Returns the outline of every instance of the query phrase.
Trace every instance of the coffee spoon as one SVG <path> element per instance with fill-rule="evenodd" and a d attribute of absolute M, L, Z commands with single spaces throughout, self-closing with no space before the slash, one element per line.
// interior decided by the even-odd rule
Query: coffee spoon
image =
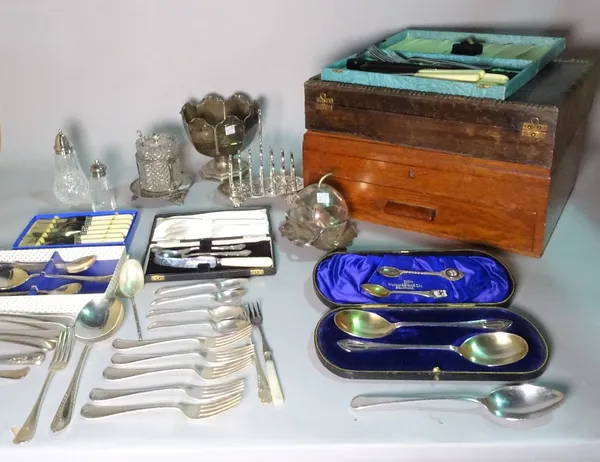
<path fill-rule="evenodd" d="M 498 417 L 511 421 L 531 419 L 540 417 L 559 406 L 564 401 L 565 395 L 557 390 L 532 384 L 517 384 L 498 388 L 485 397 L 467 396 L 403 396 L 381 395 L 359 395 L 352 399 L 351 404 L 352 409 L 358 410 L 394 404 L 428 401 L 449 400 L 467 401 L 482 404 L 489 412 Z"/>
<path fill-rule="evenodd" d="M 186 314 L 190 313 L 195 314 L 207 314 L 209 319 L 214 322 L 226 319 L 240 318 L 246 315 L 246 311 L 242 306 L 230 305 L 224 305 L 211 308 L 204 307 L 200 308 L 158 308 L 149 311 L 146 316 L 149 318 L 157 316 L 180 314 Z"/>
<path fill-rule="evenodd" d="M 337 342 L 339 346 L 347 352 L 387 350 L 432 350 L 451 351 L 476 364 L 489 367 L 503 366 L 514 363 L 524 358 L 528 352 L 528 343 L 519 335 L 503 332 L 493 332 L 474 335 L 465 340 L 460 346 L 447 345 L 391 344 L 356 340 L 352 339 L 344 339 Z"/>
<path fill-rule="evenodd" d="M 24 269 L 13 267 L 8 272 L 8 277 L 0 276 L 0 290 L 9 290 L 17 287 L 25 283 L 31 279 L 40 276 L 50 279 L 67 279 L 77 281 L 100 282 L 108 282 L 112 279 L 112 274 L 103 276 L 86 276 L 70 275 L 48 274 L 44 272 L 28 274 Z"/>
<path fill-rule="evenodd" d="M 402 294 L 420 296 L 437 299 L 447 297 L 447 293 L 446 290 L 417 291 L 409 290 L 390 290 L 378 284 L 362 284 L 361 287 L 364 291 L 373 296 L 380 297 L 385 297 L 394 294 Z"/>
<path fill-rule="evenodd" d="M 364 338 L 378 338 L 385 337 L 399 328 L 423 326 L 426 327 L 454 327 L 493 330 L 506 330 L 512 323 L 512 321 L 500 319 L 483 319 L 466 321 L 450 322 L 400 322 L 392 323 L 379 314 L 363 310 L 353 309 L 347 309 L 338 312 L 334 317 L 334 322 L 338 328 L 352 336 Z"/>
<path fill-rule="evenodd" d="M 78 283 L 68 283 L 51 290 L 41 290 L 36 287 L 38 286 L 32 286 L 31 289 L 35 291 L 35 295 L 43 294 L 41 295 L 71 295 L 79 293 L 82 287 L 82 285 Z M 31 292 L 27 291 L 18 291 L 14 292 L 0 292 L 0 296 L 28 295 Z"/>
<path fill-rule="evenodd" d="M 72 261 L 54 264 L 55 268 L 59 270 L 63 270 L 70 274 L 79 273 L 85 271 L 93 266 L 97 260 L 96 256 L 85 256 Z M 19 268 L 25 271 L 42 271 L 47 264 L 47 262 L 0 262 L 0 267 L 4 266 L 15 267 Z"/>
<path fill-rule="evenodd" d="M 444 270 L 440 271 L 424 271 L 408 270 L 400 269 L 393 267 L 389 266 L 386 266 L 378 268 L 377 272 L 381 275 L 385 277 L 395 278 L 406 274 L 415 275 L 438 276 L 446 279 L 450 281 L 458 281 L 464 277 L 464 273 L 454 268 L 448 268 Z"/>
<path fill-rule="evenodd" d="M 160 306 L 166 304 L 187 301 L 204 301 L 220 303 L 230 303 L 240 299 L 246 292 L 246 288 L 238 288 L 234 289 L 230 289 L 215 293 L 205 293 L 174 297 L 164 297 L 156 299 L 150 302 L 150 306 Z"/>

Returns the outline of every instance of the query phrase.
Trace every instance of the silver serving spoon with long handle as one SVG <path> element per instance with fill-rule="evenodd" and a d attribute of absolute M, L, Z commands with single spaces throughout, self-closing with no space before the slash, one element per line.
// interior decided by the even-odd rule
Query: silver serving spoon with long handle
<path fill-rule="evenodd" d="M 134 259 L 129 259 L 124 263 L 120 272 L 119 281 L 119 289 L 122 294 L 131 300 L 138 338 L 138 340 L 142 340 L 143 338 L 137 306 L 135 300 L 135 296 L 143 290 L 144 284 L 144 272 L 140 263 Z"/>
<path fill-rule="evenodd" d="M 77 340 L 83 342 L 85 345 L 70 383 L 51 423 L 51 431 L 57 432 L 67 427 L 71 421 L 75 404 L 80 379 L 86 359 L 93 344 L 104 340 L 115 334 L 122 324 L 124 316 L 124 309 L 121 301 L 117 298 L 102 297 L 93 299 L 85 305 L 78 316 L 75 326 L 75 336 Z"/>
<path fill-rule="evenodd" d="M 524 358 L 528 352 L 528 344 L 523 338 L 515 334 L 504 332 L 494 332 L 474 335 L 468 338 L 460 346 L 448 345 L 435 345 L 403 344 L 383 343 L 351 339 L 344 339 L 337 342 L 338 346 L 348 352 L 380 351 L 387 350 L 432 350 L 451 351 L 476 364 L 489 367 L 503 366 L 517 362 Z"/>
<path fill-rule="evenodd" d="M 245 288 L 248 284 L 249 280 L 245 278 L 235 278 L 233 279 L 227 279 L 222 281 L 208 282 L 203 282 L 191 284 L 168 286 L 161 287 L 154 292 L 155 295 L 165 295 L 183 292 L 192 291 L 199 293 L 215 293 L 224 290 L 240 288 Z"/>
<path fill-rule="evenodd" d="M 506 330 L 512 323 L 512 321 L 501 319 L 481 319 L 464 321 L 448 322 L 398 322 L 392 323 L 382 316 L 376 313 L 364 310 L 352 309 L 346 309 L 338 312 L 334 317 L 334 321 L 337 327 L 350 335 L 357 337 L 371 339 L 384 337 L 401 328 L 412 327 L 453 327 L 477 329 L 490 330 Z"/>
<path fill-rule="evenodd" d="M 358 410 L 400 404 L 428 401 L 466 401 L 481 404 L 491 413 L 498 417 L 511 421 L 525 420 L 541 417 L 556 408 L 563 402 L 565 397 L 563 393 L 557 390 L 532 384 L 521 384 L 504 386 L 492 391 L 489 395 L 482 397 L 463 395 L 435 396 L 405 396 L 380 394 L 374 395 L 359 395 L 351 400 L 351 409 Z"/>

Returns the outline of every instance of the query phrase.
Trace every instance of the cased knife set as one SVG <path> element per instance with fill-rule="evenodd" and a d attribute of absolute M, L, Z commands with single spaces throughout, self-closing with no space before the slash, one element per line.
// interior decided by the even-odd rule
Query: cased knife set
<path fill-rule="evenodd" d="M 221 278 L 233 278 L 276 274 L 270 221 L 267 208 L 245 208 L 241 210 L 232 210 L 196 213 L 157 215 L 154 220 L 145 258 L 145 272 L 147 281 L 208 279 Z"/>
<path fill-rule="evenodd" d="M 542 255 L 573 188 L 586 138 L 586 122 L 593 104 L 600 68 L 595 61 L 556 59 L 545 65 L 544 57 L 534 73 L 502 101 L 479 93 L 477 98 L 448 90 L 446 80 L 426 79 L 428 88 L 418 86 L 409 91 L 382 79 L 388 75 L 351 70 L 353 79 L 335 71 L 335 66 L 305 82 L 305 114 L 306 130 L 303 145 L 303 171 L 305 184 L 310 184 L 326 173 L 332 173 L 331 183 L 346 197 L 353 218 L 476 244 L 481 244 L 534 257 Z M 431 44 L 424 36 L 408 34 L 413 56 L 419 43 Z M 450 53 L 445 58 L 471 61 L 471 56 L 456 56 Z"/>

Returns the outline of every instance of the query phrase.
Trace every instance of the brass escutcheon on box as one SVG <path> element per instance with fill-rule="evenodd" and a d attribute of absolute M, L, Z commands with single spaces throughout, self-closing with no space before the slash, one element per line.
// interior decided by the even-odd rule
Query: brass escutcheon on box
<path fill-rule="evenodd" d="M 332 111 L 333 109 L 334 100 L 332 97 L 328 97 L 326 93 L 321 93 L 316 99 L 316 109 L 320 111 Z"/>
<path fill-rule="evenodd" d="M 521 133 L 522 137 L 531 138 L 537 140 L 543 140 L 547 137 L 548 126 L 545 124 L 541 124 L 539 118 L 534 118 L 529 122 L 523 123 Z"/>

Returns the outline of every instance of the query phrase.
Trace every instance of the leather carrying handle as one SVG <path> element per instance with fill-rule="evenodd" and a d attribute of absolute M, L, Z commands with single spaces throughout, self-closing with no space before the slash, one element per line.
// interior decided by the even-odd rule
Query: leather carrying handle
<path fill-rule="evenodd" d="M 424 221 L 434 221 L 436 214 L 436 210 L 432 208 L 410 204 L 401 203 L 392 201 L 388 201 L 384 207 L 384 213 L 396 216 Z"/>

